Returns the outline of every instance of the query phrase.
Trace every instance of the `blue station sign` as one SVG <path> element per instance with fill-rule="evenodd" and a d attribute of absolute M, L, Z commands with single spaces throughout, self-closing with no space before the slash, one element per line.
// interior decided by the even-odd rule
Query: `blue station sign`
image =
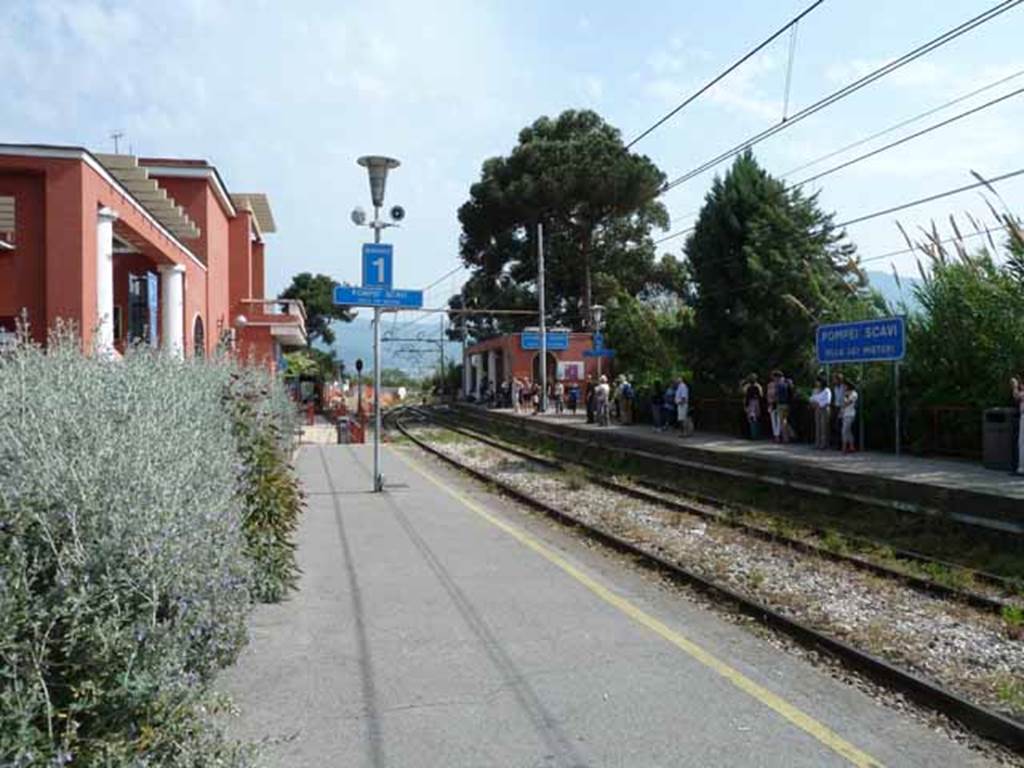
<path fill-rule="evenodd" d="M 905 324 L 903 317 L 891 317 L 882 319 L 825 325 L 817 327 L 816 337 L 817 359 L 820 364 L 832 364 L 901 361 L 905 356 L 906 347 Z"/>
<path fill-rule="evenodd" d="M 566 331 L 548 331 L 546 334 L 546 346 L 548 351 L 563 351 L 568 349 L 569 345 L 569 333 Z M 541 337 L 539 331 L 526 330 L 520 333 L 521 350 L 539 350 L 541 347 Z"/>
<path fill-rule="evenodd" d="M 362 245 L 362 287 L 367 288 L 383 288 L 392 289 L 393 261 L 393 245 L 383 243 L 367 243 Z"/>
<path fill-rule="evenodd" d="M 360 287 L 345 285 L 335 286 L 333 299 L 335 305 L 352 306 L 362 306 L 404 309 L 420 309 L 423 305 L 423 291 L 366 287 Z"/>

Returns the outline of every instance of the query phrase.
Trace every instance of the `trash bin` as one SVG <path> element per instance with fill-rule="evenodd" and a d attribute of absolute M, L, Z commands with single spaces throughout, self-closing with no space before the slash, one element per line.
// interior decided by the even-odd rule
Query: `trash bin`
<path fill-rule="evenodd" d="M 1016 434 L 1018 418 L 1016 409 L 1001 407 L 986 409 L 983 414 L 983 463 L 986 468 L 1008 471 L 1014 469 L 1013 463 L 1017 436 Z"/>
<path fill-rule="evenodd" d="M 339 418 L 336 423 L 337 437 L 337 444 L 348 444 L 350 441 L 350 435 L 349 422 L 347 418 Z"/>

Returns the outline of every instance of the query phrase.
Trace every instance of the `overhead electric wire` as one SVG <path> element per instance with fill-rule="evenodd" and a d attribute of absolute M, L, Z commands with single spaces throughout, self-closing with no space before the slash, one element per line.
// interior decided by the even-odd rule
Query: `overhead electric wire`
<path fill-rule="evenodd" d="M 870 84 L 920 58 L 1019 5 L 1023 0 L 1004 0 L 985 12 L 979 14 L 841 88 L 796 113 L 786 121 L 766 129 L 671 181 L 661 189 L 662 194 L 701 174 L 715 166 L 835 103 L 849 96 Z"/>
<path fill-rule="evenodd" d="M 817 7 L 822 4 L 825 0 L 816 0 L 812 4 L 743 56 L 714 78 L 685 99 L 678 105 L 626 144 L 626 149 L 629 149 L 673 117 L 690 104 L 787 31 Z"/>
<path fill-rule="evenodd" d="M 951 124 L 1024 93 L 1024 87 L 1016 90 L 920 130 L 832 167 L 798 182 L 794 187 L 800 187 L 879 154 Z"/>
<path fill-rule="evenodd" d="M 988 187 L 993 183 L 1024 175 L 1024 168 L 989 178 L 978 182 L 924 197 L 915 200 L 841 222 L 834 225 L 835 229 L 842 228 L 930 202 L 984 186 Z"/>
<path fill-rule="evenodd" d="M 801 171 L 849 151 L 941 111 L 1024 75 L 1024 68 L 1015 72 L 925 111 L 903 120 L 851 143 L 806 162 L 780 175 L 779 178 L 786 179 Z M 697 208 L 677 217 L 683 220 L 689 219 L 699 213 L 701 209 Z M 670 235 L 663 240 L 673 239 L 676 235 Z M 814 179 L 812 178 L 800 183 L 802 184 Z M 959 116 L 963 116 L 969 113 L 963 113 Z"/>
<path fill-rule="evenodd" d="M 1024 75 L 1024 68 L 1011 74 L 935 107 L 929 109 L 856 141 L 807 162 L 782 174 L 780 178 L 786 178 L 806 169 L 893 132 L 934 114 L 1008 82 Z"/>

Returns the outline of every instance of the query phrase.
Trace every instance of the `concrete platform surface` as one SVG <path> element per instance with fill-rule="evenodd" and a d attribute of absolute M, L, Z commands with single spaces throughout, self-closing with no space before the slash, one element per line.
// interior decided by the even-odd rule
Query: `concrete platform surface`
<path fill-rule="evenodd" d="M 659 444 L 681 445 L 711 451 L 724 456 L 751 456 L 777 462 L 831 470 L 837 472 L 867 475 L 957 490 L 964 490 L 996 496 L 1024 500 L 1024 477 L 986 468 L 979 463 L 950 459 L 891 454 L 869 451 L 846 455 L 836 450 L 820 451 L 805 443 L 776 444 L 768 440 L 752 441 L 725 435 L 698 432 L 683 439 L 676 430 L 661 432 L 646 424 L 598 426 L 586 423 L 585 415 L 515 414 L 511 409 L 491 409 L 493 413 L 566 426 L 585 432 L 618 432 Z"/>
<path fill-rule="evenodd" d="M 297 460 L 309 503 L 299 534 L 299 556 L 303 574 L 299 591 L 284 604 L 257 608 L 252 623 L 252 640 L 238 664 L 221 677 L 220 689 L 232 694 L 242 713 L 228 728 L 238 738 L 269 740 L 266 765 L 303 766 L 694 766 L 989 765 L 985 758 L 718 616 L 653 577 L 537 515 L 527 513 L 405 446 L 384 449 L 385 493 L 370 494 L 371 446 L 304 446 Z"/>

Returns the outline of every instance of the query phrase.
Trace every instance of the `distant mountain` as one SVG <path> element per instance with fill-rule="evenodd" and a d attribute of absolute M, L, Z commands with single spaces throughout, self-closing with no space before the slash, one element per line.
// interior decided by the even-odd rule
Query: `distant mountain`
<path fill-rule="evenodd" d="M 907 309 L 912 311 L 920 307 L 914 295 L 914 287 L 920 283 L 920 279 L 907 277 L 901 275 L 898 283 L 891 273 L 876 271 L 866 271 L 871 287 L 879 291 L 889 304 L 895 309 L 899 309 L 901 303 L 905 303 Z"/>

